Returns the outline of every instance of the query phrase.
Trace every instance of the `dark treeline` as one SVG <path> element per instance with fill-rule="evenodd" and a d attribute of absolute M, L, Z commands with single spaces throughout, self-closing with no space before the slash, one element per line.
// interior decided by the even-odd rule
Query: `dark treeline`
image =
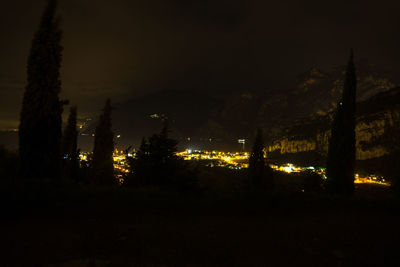
<path fill-rule="evenodd" d="M 21 181 L 34 180 L 67 181 L 71 183 L 107 186 L 115 186 L 120 185 L 113 166 L 114 136 L 111 119 L 112 111 L 111 99 L 107 100 L 96 127 L 93 154 L 88 165 L 83 165 L 79 159 L 77 120 L 77 107 L 71 107 L 67 125 L 62 133 L 62 122 L 61 117 L 64 105 L 68 103 L 59 99 L 61 87 L 60 70 L 62 57 L 61 32 L 56 14 L 57 0 L 49 0 L 38 29 L 33 39 L 27 66 L 27 84 L 24 95 L 19 128 L 19 177 Z M 166 188 L 177 188 L 190 191 L 200 187 L 197 177 L 199 168 L 177 156 L 177 141 L 171 138 L 167 119 L 161 132 L 144 139 L 133 157 L 128 157 L 129 172 L 125 174 L 123 185 L 128 187 L 137 186 L 154 186 Z M 354 194 L 355 154 L 355 108 L 357 80 L 355 67 L 353 61 L 353 51 L 351 53 L 344 79 L 343 95 L 337 107 L 332 126 L 327 163 L 327 191 L 332 194 L 349 196 Z M 249 166 L 245 176 L 251 192 L 273 192 L 275 183 L 274 174 L 267 161 L 264 148 L 263 133 L 260 128 L 256 133 L 249 161 Z M 16 158 L 1 148 L 0 153 L 2 164 Z M 0 169 L 2 176 L 17 177 L 6 170 Z M 18 169 L 12 164 L 6 164 L 11 168 Z M 324 187 L 322 179 L 316 181 Z"/>

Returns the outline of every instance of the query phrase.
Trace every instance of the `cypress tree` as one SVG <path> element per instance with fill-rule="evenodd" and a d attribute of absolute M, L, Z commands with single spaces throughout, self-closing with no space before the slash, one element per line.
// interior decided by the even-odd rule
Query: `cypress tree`
<path fill-rule="evenodd" d="M 37 178 L 50 179 L 59 176 L 61 157 L 60 151 L 62 119 L 61 118 L 64 103 L 59 100 L 59 95 L 61 88 L 60 73 L 60 69 L 62 57 L 62 48 L 60 44 L 62 33 L 59 27 L 58 22 L 55 18 L 55 13 L 57 4 L 57 0 L 49 0 L 46 8 L 42 16 L 39 28 L 35 34 L 32 42 L 27 65 L 27 85 L 25 89 L 20 117 L 19 134 L 19 153 L 21 165 L 21 175 L 25 178 Z"/>
<path fill-rule="evenodd" d="M 343 146 L 344 141 L 343 118 L 343 111 L 342 102 L 338 102 L 337 109 L 334 118 L 331 131 L 331 136 L 329 142 L 327 165 L 328 190 L 333 193 L 338 192 L 343 185 L 344 175 L 343 176 L 344 164 L 344 157 L 341 156 L 346 152 Z"/>
<path fill-rule="evenodd" d="M 77 107 L 71 107 L 68 122 L 63 134 L 62 146 L 63 164 L 64 174 L 68 178 L 77 182 L 78 180 L 79 158 L 78 160 L 79 154 L 77 147 L 78 132 L 77 127 Z"/>
<path fill-rule="evenodd" d="M 272 190 L 274 183 L 273 178 L 273 174 L 271 168 L 266 164 L 266 160 L 264 156 L 264 146 L 263 133 L 260 127 L 257 131 L 255 140 L 252 149 L 249 159 L 249 176 L 251 180 L 252 185 L 255 190 L 259 191 Z"/>
<path fill-rule="evenodd" d="M 95 130 L 95 138 L 94 145 L 92 166 L 93 174 L 93 182 L 97 184 L 107 185 L 111 185 L 115 183 L 113 162 L 114 140 L 114 134 L 112 130 L 111 117 L 112 108 L 110 98 L 106 102 L 103 112 L 100 117 L 99 122 Z"/>
<path fill-rule="evenodd" d="M 342 101 L 339 102 L 332 127 L 329 145 L 327 167 L 328 189 L 333 193 L 341 195 L 352 195 L 354 192 L 354 180 L 356 156 L 355 124 L 356 106 L 356 91 L 357 83 L 356 72 L 353 60 L 353 50 L 351 52 L 345 75 Z"/>

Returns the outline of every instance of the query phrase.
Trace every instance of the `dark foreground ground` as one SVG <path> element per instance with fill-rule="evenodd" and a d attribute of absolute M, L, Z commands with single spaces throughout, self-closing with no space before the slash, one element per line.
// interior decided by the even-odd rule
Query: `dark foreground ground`
<path fill-rule="evenodd" d="M 356 198 L 350 199 L 335 199 L 321 195 L 297 193 L 282 193 L 260 198 L 241 196 L 222 198 L 214 196 L 190 196 L 146 190 L 96 189 L 43 189 L 36 193 L 18 192 L 2 192 L 1 252 L 0 266 L 400 266 L 400 206 L 384 188 L 364 186 L 358 189 Z"/>

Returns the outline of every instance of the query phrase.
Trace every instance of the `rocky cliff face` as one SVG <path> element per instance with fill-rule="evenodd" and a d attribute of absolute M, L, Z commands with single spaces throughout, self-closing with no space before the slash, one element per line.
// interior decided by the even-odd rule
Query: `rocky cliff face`
<path fill-rule="evenodd" d="M 329 130 L 330 126 L 328 120 L 323 118 L 327 117 L 336 105 L 341 93 L 344 74 L 344 67 L 339 67 L 331 71 L 324 71 L 315 67 L 301 75 L 297 79 L 280 90 L 276 88 L 261 90 L 215 90 L 214 92 L 197 90 L 166 90 L 146 95 L 117 105 L 114 111 L 113 126 L 121 137 L 119 141 L 137 146 L 143 136 L 148 136 L 162 128 L 161 118 L 168 117 L 174 138 L 182 140 L 218 140 L 227 144 L 222 147 L 214 147 L 218 149 L 238 149 L 236 141 L 240 138 L 247 139 L 250 144 L 257 126 L 263 128 L 266 135 L 266 140 L 276 140 L 271 146 L 273 151 L 279 151 L 283 153 L 299 151 L 326 151 Z M 386 76 L 369 64 L 357 63 L 358 83 L 358 100 L 363 101 L 378 93 L 387 91 L 394 86 Z M 359 125 L 362 136 L 368 136 L 367 132 L 374 127 L 370 122 Z M 287 129 L 292 125 L 296 125 L 291 129 L 296 130 L 292 133 Z M 364 152 L 376 154 L 379 152 Z M 308 136 L 315 136 L 312 140 Z M 378 110 L 384 110 L 383 106 Z"/>
<path fill-rule="evenodd" d="M 366 100 L 358 103 L 358 108 L 356 131 L 356 145 L 357 149 L 356 156 L 358 160 L 367 160 L 379 158 L 389 154 L 393 145 L 393 136 L 387 136 L 386 132 L 395 132 L 393 128 L 399 128 L 400 122 L 400 87 L 387 91 Z M 283 158 L 289 154 L 296 154 L 313 153 L 318 154 L 323 158 L 327 153 L 330 134 L 330 126 L 333 116 L 329 114 L 324 116 L 314 117 L 300 121 L 295 125 L 285 129 L 285 133 L 281 136 L 278 136 L 268 145 L 267 150 L 274 159 Z"/>
<path fill-rule="evenodd" d="M 270 137 L 282 134 L 285 128 L 295 124 L 299 120 L 306 118 L 315 118 L 328 115 L 334 110 L 341 95 L 343 85 L 344 67 L 340 67 L 328 72 L 315 67 L 305 73 L 299 76 L 298 79 L 282 91 L 268 90 L 264 92 L 257 92 L 249 90 L 235 93 L 226 96 L 216 116 L 211 118 L 212 125 L 217 126 L 215 130 L 205 127 L 211 134 L 218 134 L 229 133 L 232 135 L 240 135 L 246 138 L 251 138 L 255 127 L 261 126 Z M 384 74 L 373 66 L 364 62 L 357 62 L 358 87 L 357 100 L 361 102 L 366 101 L 376 94 L 390 90 L 394 85 Z M 285 146 L 290 150 L 301 144 L 289 144 L 289 146 Z M 230 135 L 225 138 L 232 138 Z"/>

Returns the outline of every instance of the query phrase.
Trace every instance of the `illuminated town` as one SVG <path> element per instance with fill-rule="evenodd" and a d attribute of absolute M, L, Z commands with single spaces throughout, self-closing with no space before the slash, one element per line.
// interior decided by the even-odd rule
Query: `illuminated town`
<path fill-rule="evenodd" d="M 248 168 L 248 160 L 250 156 L 248 152 L 227 152 L 212 150 L 214 151 L 200 150 L 194 150 L 188 149 L 182 152 L 178 152 L 176 155 L 188 161 L 203 161 L 207 167 L 220 167 L 235 170 L 245 169 Z M 304 167 L 295 165 L 291 163 L 287 163 L 282 165 L 270 164 L 270 167 L 276 171 L 291 174 L 298 174 L 306 172 L 311 172 L 319 174 L 326 180 L 325 168 L 310 166 Z M 134 152 L 130 153 L 126 153 L 125 151 L 116 149 L 113 155 L 115 173 L 118 180 L 122 183 L 125 175 L 129 172 L 129 167 L 127 162 L 127 158 L 135 156 Z M 355 184 L 376 184 L 384 186 L 389 186 L 391 185 L 384 177 L 372 174 L 366 176 L 362 176 L 359 174 L 355 174 Z M 91 159 L 91 152 L 82 152 L 80 155 L 80 161 L 86 163 Z"/>

